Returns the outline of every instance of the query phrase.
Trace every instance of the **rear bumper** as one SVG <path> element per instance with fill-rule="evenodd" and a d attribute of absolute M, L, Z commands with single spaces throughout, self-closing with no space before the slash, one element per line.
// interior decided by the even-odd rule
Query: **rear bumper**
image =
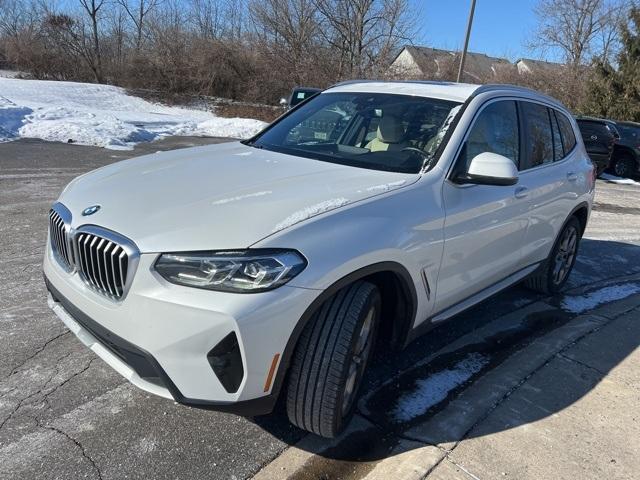
<path fill-rule="evenodd" d="M 256 399 L 236 402 L 219 402 L 188 398 L 184 396 L 152 355 L 122 338 L 100 325 L 69 302 L 49 281 L 45 275 L 45 283 L 49 292 L 48 305 L 56 315 L 78 338 L 86 346 L 126 379 L 138 387 L 153 394 L 190 406 L 238 414 L 244 416 L 256 416 L 271 413 L 277 400 L 276 392 Z"/>

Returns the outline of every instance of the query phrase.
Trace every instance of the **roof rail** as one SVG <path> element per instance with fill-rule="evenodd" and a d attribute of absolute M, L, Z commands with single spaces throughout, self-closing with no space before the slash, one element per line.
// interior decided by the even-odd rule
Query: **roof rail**
<path fill-rule="evenodd" d="M 410 83 L 415 84 L 438 85 L 456 85 L 456 82 L 442 81 L 415 80 L 383 80 L 361 79 L 356 79 L 352 80 L 348 80 L 339 82 L 326 88 L 331 88 L 341 86 L 353 84 L 364 83 Z"/>
<path fill-rule="evenodd" d="M 484 84 L 477 89 L 473 92 L 472 96 L 476 96 L 483 93 L 495 91 L 502 91 L 525 92 L 537 95 L 546 99 L 547 101 L 565 109 L 568 109 L 561 102 L 554 98 L 550 96 L 530 88 L 516 85 L 508 84 Z"/>
<path fill-rule="evenodd" d="M 482 93 L 497 91 L 511 91 L 515 93 L 519 93 L 527 92 L 542 97 L 550 103 L 569 111 L 561 102 L 554 98 L 538 91 L 526 87 L 509 84 L 485 84 L 480 86 L 471 94 L 470 99 Z M 360 83 L 405 83 L 418 84 L 433 85 L 452 86 L 462 84 L 457 82 L 443 81 L 413 80 L 382 80 L 363 79 L 359 80 L 346 80 L 332 85 L 328 88 Z"/>

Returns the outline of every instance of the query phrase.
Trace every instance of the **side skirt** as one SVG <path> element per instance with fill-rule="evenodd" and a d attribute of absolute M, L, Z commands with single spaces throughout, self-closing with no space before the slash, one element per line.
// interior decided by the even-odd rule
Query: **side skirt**
<path fill-rule="evenodd" d="M 451 318 L 506 289 L 522 280 L 532 273 L 540 266 L 542 262 L 538 262 L 516 272 L 483 290 L 440 312 L 426 320 L 416 327 L 409 333 L 405 346 L 420 336 L 424 334 L 442 322 Z"/>

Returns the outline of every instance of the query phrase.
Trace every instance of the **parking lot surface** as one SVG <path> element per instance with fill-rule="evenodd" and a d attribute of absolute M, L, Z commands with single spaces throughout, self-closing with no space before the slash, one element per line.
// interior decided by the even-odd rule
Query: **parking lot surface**
<path fill-rule="evenodd" d="M 305 437 L 303 433 L 289 426 L 281 411 L 267 417 L 250 420 L 226 414 L 189 408 L 150 395 L 130 385 L 81 344 L 48 309 L 41 271 L 41 261 L 46 234 L 48 209 L 66 183 L 82 173 L 125 158 L 161 150 L 220 142 L 224 139 L 180 138 L 140 145 L 135 151 L 118 151 L 26 140 L 0 144 L 0 287 L 0 478 L 237 478 L 249 478 L 285 450 Z M 487 359 L 477 370 L 477 379 L 489 374 L 509 355 L 527 345 L 533 339 L 566 325 L 576 317 L 564 296 L 545 299 L 520 287 L 515 287 L 466 312 L 417 341 L 401 354 L 390 356 L 380 352 L 366 380 L 359 415 L 377 425 L 376 441 L 357 441 L 351 451 L 342 445 L 340 461 L 349 471 L 337 471 L 335 463 L 310 462 L 307 478 L 362 478 L 384 455 L 380 452 L 394 449 L 384 442 L 400 430 L 406 431 L 416 419 L 401 421 L 389 415 L 394 399 L 410 390 L 417 380 L 429 378 L 469 354 L 468 345 L 461 345 L 450 357 L 438 355 L 431 362 L 423 363 L 459 338 L 475 338 L 474 349 Z M 580 291 L 609 283 L 624 282 L 640 273 L 640 187 L 598 181 L 595 207 L 568 290 Z M 478 344 L 477 332 L 510 312 L 516 312 L 542 301 L 554 308 L 553 315 L 536 312 L 523 313 L 521 325 L 509 336 Z M 446 408 L 454 396 L 445 393 L 444 398 L 432 406 L 429 415 Z M 637 410 L 639 400 L 635 397 L 617 407 Z"/>

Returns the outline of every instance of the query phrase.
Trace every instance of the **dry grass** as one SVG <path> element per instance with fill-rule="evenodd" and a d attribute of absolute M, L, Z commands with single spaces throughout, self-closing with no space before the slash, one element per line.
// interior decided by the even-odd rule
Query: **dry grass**
<path fill-rule="evenodd" d="M 231 103 L 227 104 L 223 104 L 215 106 L 215 114 L 221 117 L 232 118 L 236 117 L 243 118 L 251 118 L 260 120 L 268 123 L 272 122 L 284 112 L 283 108 L 264 105 L 253 105 Z"/>

